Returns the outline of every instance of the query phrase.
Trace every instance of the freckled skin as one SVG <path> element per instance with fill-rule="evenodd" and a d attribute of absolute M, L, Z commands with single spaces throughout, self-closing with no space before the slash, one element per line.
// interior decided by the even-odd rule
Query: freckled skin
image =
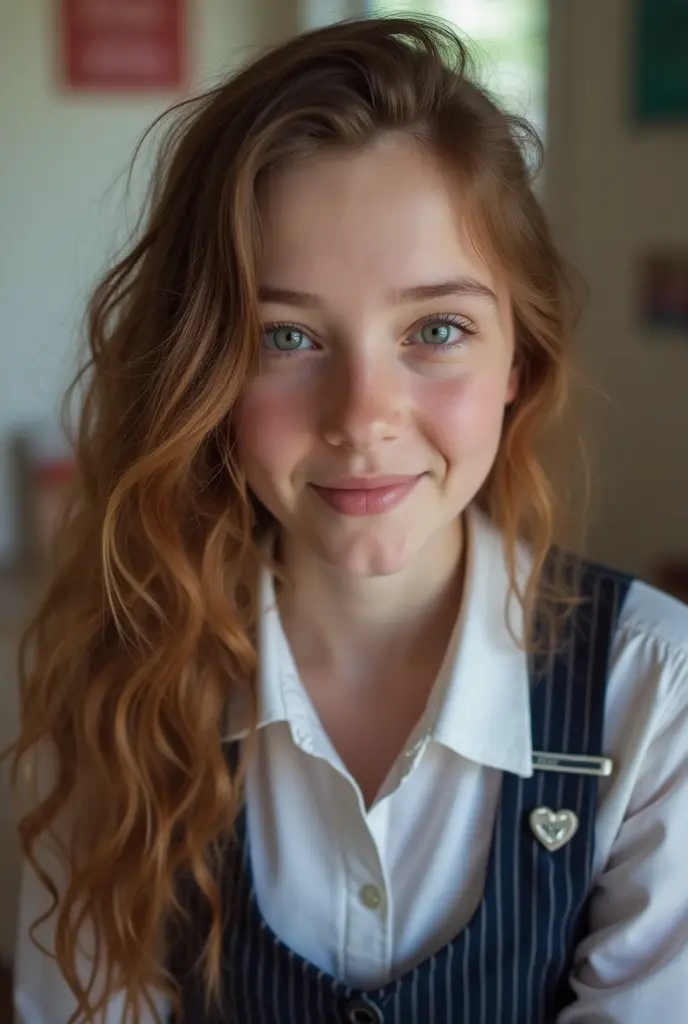
<path fill-rule="evenodd" d="M 420 559 L 439 556 L 455 542 L 458 516 L 473 498 L 488 475 L 498 449 L 505 406 L 515 397 L 514 339 L 507 287 L 477 257 L 461 224 L 461 196 L 451 192 L 434 162 L 405 139 L 387 139 L 364 153 L 330 156 L 295 164 L 278 176 L 264 202 L 265 255 L 260 277 L 262 286 L 314 295 L 318 304 L 272 298 L 261 305 L 265 336 L 261 370 L 247 385 L 235 413 L 239 454 L 252 490 L 298 544 L 304 545 L 331 566 L 361 577 L 402 572 Z M 310 484 L 327 485 L 341 477 L 375 474 L 419 475 L 418 483 L 402 503 L 384 514 L 356 518 L 340 514 L 328 506 Z M 478 295 L 456 294 L 400 301 L 399 290 L 469 278 L 492 290 L 495 300 Z M 433 344 L 433 324 L 450 337 L 452 344 Z M 295 337 L 301 338 L 297 349 L 277 349 Z"/>

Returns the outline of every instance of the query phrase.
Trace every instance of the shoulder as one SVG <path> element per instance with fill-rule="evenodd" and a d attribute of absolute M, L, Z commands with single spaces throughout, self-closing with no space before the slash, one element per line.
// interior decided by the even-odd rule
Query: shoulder
<path fill-rule="evenodd" d="M 688 712 L 688 606 L 644 582 L 607 566 L 587 561 L 581 565 L 581 594 L 589 600 L 592 613 L 584 618 L 588 630 L 594 631 L 605 616 L 612 625 L 608 663 L 607 702 L 614 717 L 624 707 L 631 713 L 646 717 L 647 723 L 657 725 L 657 716 L 674 715 Z"/>
<path fill-rule="evenodd" d="M 612 777 L 600 780 L 595 860 L 599 870 L 614 855 L 619 863 L 624 857 L 640 871 L 662 846 L 666 863 L 658 870 L 656 885 L 661 888 L 661 875 L 671 878 L 671 858 L 685 849 L 688 833 L 676 822 L 688 820 L 688 606 L 639 580 L 624 580 L 625 593 L 611 638 L 605 696 L 603 748 L 615 765 Z M 675 836 L 669 844 L 658 841 L 657 836 Z"/>
<path fill-rule="evenodd" d="M 680 659 L 688 658 L 688 606 L 680 601 L 639 580 L 631 580 L 627 596 L 620 613 L 617 628 L 619 639 L 629 641 L 634 640 L 656 646 Z"/>
<path fill-rule="evenodd" d="M 608 691 L 608 704 L 620 713 L 624 707 L 636 720 L 644 719 L 647 729 L 655 731 L 678 718 L 687 722 L 688 702 L 688 606 L 639 579 L 626 579 L 625 584 L 625 597 L 620 606 L 610 652 Z"/>
<path fill-rule="evenodd" d="M 590 931 L 580 948 L 575 973 L 583 1020 L 595 1015 L 593 1006 L 617 1008 L 614 1020 L 649 1020 L 651 1007 L 661 1004 L 662 993 L 681 1006 L 686 994 L 688 909 L 685 862 L 688 828 L 688 607 L 642 581 L 626 579 L 599 569 L 600 579 L 617 580 L 622 597 L 614 624 L 606 689 L 603 752 L 612 760 L 613 773 L 599 780 L 593 860 L 596 882 L 590 899 Z M 658 1019 L 674 1019 L 668 1010 Z"/>
<path fill-rule="evenodd" d="M 601 564 L 585 561 L 582 565 L 582 593 L 591 599 L 607 603 L 616 619 L 614 630 L 614 648 L 620 649 L 645 647 L 651 648 L 679 661 L 688 658 L 688 605 L 655 588 L 649 584 L 622 572 Z"/>
<path fill-rule="evenodd" d="M 633 675 L 633 666 L 637 664 L 646 670 L 650 665 L 665 675 L 669 672 L 673 683 L 682 689 L 683 700 L 688 699 L 688 606 L 640 580 L 633 580 L 629 585 L 626 598 L 620 610 L 616 627 L 612 656 L 613 663 L 624 666 L 629 673 Z"/>

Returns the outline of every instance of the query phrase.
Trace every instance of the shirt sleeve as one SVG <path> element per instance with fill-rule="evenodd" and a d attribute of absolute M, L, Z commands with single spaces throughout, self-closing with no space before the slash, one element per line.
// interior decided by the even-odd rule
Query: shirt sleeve
<path fill-rule="evenodd" d="M 649 730 L 626 733 L 626 743 L 636 740 L 645 747 L 625 812 L 607 861 L 597 879 L 590 906 L 589 933 L 577 951 L 570 983 L 577 999 L 558 1016 L 556 1024 L 647 1024 L 653 1020 L 665 1024 L 685 1024 L 688 1002 L 688 656 L 683 647 L 658 650 L 656 645 L 648 645 L 634 668 L 655 677 L 658 696 Z"/>

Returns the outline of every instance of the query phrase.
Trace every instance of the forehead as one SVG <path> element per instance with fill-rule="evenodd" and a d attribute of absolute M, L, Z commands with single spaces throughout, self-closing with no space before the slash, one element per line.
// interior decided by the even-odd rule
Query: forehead
<path fill-rule="evenodd" d="M 469 274 L 492 288 L 496 285 L 493 276 L 476 252 L 466 227 L 465 207 L 459 189 L 451 187 L 438 163 L 409 138 L 388 138 L 363 151 L 333 153 L 293 163 L 275 176 L 261 203 L 264 237 L 264 252 L 260 283 L 300 289 L 326 296 L 341 291 L 356 292 L 358 301 L 395 288 L 429 283 Z"/>

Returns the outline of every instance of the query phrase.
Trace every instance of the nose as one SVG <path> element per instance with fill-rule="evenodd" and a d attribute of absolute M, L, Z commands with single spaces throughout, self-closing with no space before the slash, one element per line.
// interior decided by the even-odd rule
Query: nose
<path fill-rule="evenodd" d="M 337 367 L 330 384 L 323 409 L 322 436 L 329 445 L 348 449 L 359 454 L 367 453 L 381 443 L 397 439 L 402 431 L 407 407 L 406 389 L 400 377 L 398 367 L 386 361 L 368 362 Z"/>

